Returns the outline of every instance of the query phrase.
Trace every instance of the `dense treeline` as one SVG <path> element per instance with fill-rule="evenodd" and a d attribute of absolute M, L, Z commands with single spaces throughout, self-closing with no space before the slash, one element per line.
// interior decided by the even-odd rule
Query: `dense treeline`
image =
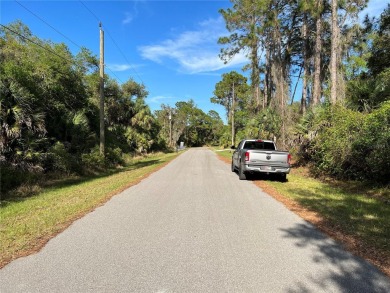
<path fill-rule="evenodd" d="M 299 163 L 310 164 L 314 173 L 323 173 L 341 178 L 378 181 L 388 183 L 390 176 L 390 103 L 390 4 L 377 20 L 366 17 L 362 23 L 358 23 L 358 13 L 366 6 L 367 0 L 328 1 L 324 0 L 231 0 L 232 8 L 220 10 L 230 35 L 218 39 L 222 47 L 220 57 L 227 63 L 235 54 L 245 53 L 250 62 L 242 70 L 249 70 L 249 86 L 245 77 L 236 72 L 223 75 L 221 81 L 217 84 L 211 101 L 225 106 L 230 128 L 224 134 L 230 138 L 223 141 L 226 146 L 245 137 L 260 137 L 276 140 L 278 147 L 295 151 Z M 296 90 L 299 83 L 302 91 Z M 297 103 L 298 92 L 302 93 Z"/>
<path fill-rule="evenodd" d="M 206 114 L 202 110 L 197 108 L 193 100 L 190 100 L 186 102 L 182 101 L 175 104 L 175 107 L 171 107 L 166 105 L 161 105 L 161 110 L 157 110 L 155 114 L 162 128 L 160 133 L 164 137 L 168 137 L 168 144 L 171 146 L 178 145 L 181 141 L 186 146 L 194 147 L 201 146 L 208 144 L 213 145 L 220 145 L 220 138 L 224 131 L 225 127 L 221 118 L 217 112 L 213 110 Z"/>
<path fill-rule="evenodd" d="M 0 132 L 1 191 L 3 193 L 23 183 L 36 180 L 43 175 L 58 173 L 62 175 L 82 174 L 104 170 L 124 163 L 125 154 L 137 155 L 155 151 L 167 151 L 174 148 L 178 141 L 185 141 L 187 145 L 197 146 L 218 141 L 223 124 L 217 113 L 212 111 L 209 115 L 198 109 L 192 101 L 178 103 L 175 108 L 169 110 L 171 117 L 171 136 L 167 130 L 168 108 L 163 105 L 163 109 L 154 115 L 144 101 L 148 94 L 144 85 L 138 83 L 131 79 L 121 84 L 105 75 L 104 95 L 105 99 L 105 157 L 99 154 L 99 61 L 89 50 L 82 48 L 77 55 L 73 56 L 65 44 L 57 44 L 37 38 L 26 26 L 18 21 L 0 29 L 0 37 L 1 60 L 0 67 Z"/>

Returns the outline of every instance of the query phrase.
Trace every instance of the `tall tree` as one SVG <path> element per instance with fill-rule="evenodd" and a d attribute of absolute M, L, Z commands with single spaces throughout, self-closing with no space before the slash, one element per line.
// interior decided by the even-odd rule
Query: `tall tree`
<path fill-rule="evenodd" d="M 346 33 L 348 29 L 345 25 L 347 20 L 352 24 L 357 21 L 359 12 L 366 6 L 368 0 L 346 0 L 348 1 L 331 0 L 331 47 L 330 70 L 330 100 L 333 105 L 339 100 L 343 100 L 345 95 L 345 88 L 344 79 L 345 73 L 342 67 L 342 62 L 345 56 L 344 56 L 351 42 Z M 342 35 L 341 28 L 345 29 Z"/>
<path fill-rule="evenodd" d="M 315 9 L 314 15 L 316 20 L 316 27 L 314 57 L 314 69 L 312 101 L 312 105 L 315 106 L 320 102 L 322 89 L 321 74 L 321 64 L 322 42 L 322 34 L 323 28 L 322 19 L 324 7 L 324 0 L 316 0 Z"/>
<path fill-rule="evenodd" d="M 300 111 L 304 114 L 306 112 L 307 102 L 307 88 L 308 84 L 309 66 L 309 60 L 308 56 L 309 54 L 308 49 L 309 51 L 308 44 L 308 16 L 306 11 L 304 11 L 303 14 L 302 36 L 303 42 L 303 77 L 302 92 L 301 103 L 301 107 Z"/>
<path fill-rule="evenodd" d="M 215 110 L 210 110 L 207 114 L 210 120 L 211 127 L 211 131 L 210 136 L 208 140 L 212 145 L 222 145 L 220 138 L 222 137 L 224 129 L 224 125 L 223 121 L 218 113 L 219 112 L 213 111 Z"/>
<path fill-rule="evenodd" d="M 230 46 L 221 49 L 220 57 L 226 62 L 230 61 L 233 57 L 241 52 L 245 52 L 251 61 L 249 65 L 250 71 L 251 87 L 253 104 L 255 113 L 259 111 L 261 105 L 259 88 L 260 86 L 260 75 L 259 52 L 260 41 L 258 31 L 262 21 L 265 2 L 268 1 L 242 0 L 231 0 L 233 5 L 232 9 L 228 8 L 227 10 L 221 9 L 220 12 L 224 18 L 228 30 L 231 34 L 227 37 L 220 37 L 217 43 Z"/>
<path fill-rule="evenodd" d="M 354 42 L 352 47 L 348 53 L 348 75 L 347 90 L 348 106 L 362 112 L 371 112 L 385 101 L 390 99 L 390 10 L 390 4 L 381 15 L 380 19 L 376 21 L 367 17 L 363 22 L 363 26 L 354 30 Z"/>
<path fill-rule="evenodd" d="M 371 73 L 375 76 L 389 68 L 390 68 L 390 3 L 387 7 L 382 13 L 379 22 L 379 27 L 377 36 L 374 40 L 373 47 L 373 51 L 371 56 L 368 61 L 368 65 Z"/>
<path fill-rule="evenodd" d="M 282 119 L 280 131 L 280 135 L 282 142 L 281 144 L 284 145 L 286 141 L 286 105 L 289 97 L 290 75 L 293 54 L 295 53 L 294 44 L 300 37 L 300 33 L 297 29 L 299 22 L 299 11 L 296 2 L 272 1 L 267 18 L 268 34 L 266 35 L 269 45 L 271 60 L 271 90 L 273 102 L 271 101 L 270 105 L 277 110 Z"/>
<path fill-rule="evenodd" d="M 234 71 L 227 73 L 222 75 L 222 80 L 216 84 L 214 92 L 213 91 L 214 96 L 210 99 L 212 103 L 220 104 L 225 107 L 227 115 L 228 120 L 231 125 L 231 133 L 232 131 L 231 139 L 232 145 L 235 145 L 235 113 L 238 109 L 242 109 L 247 97 L 248 90 L 247 79 L 243 76 Z"/>
<path fill-rule="evenodd" d="M 338 0 L 331 0 L 331 51 L 330 72 L 331 79 L 330 80 L 331 84 L 330 86 L 331 90 L 330 95 L 330 100 L 332 104 L 336 104 L 337 100 L 337 95 L 338 71 L 338 67 L 339 63 L 338 62 L 339 58 L 338 54 L 339 50 L 339 36 L 338 13 Z"/>

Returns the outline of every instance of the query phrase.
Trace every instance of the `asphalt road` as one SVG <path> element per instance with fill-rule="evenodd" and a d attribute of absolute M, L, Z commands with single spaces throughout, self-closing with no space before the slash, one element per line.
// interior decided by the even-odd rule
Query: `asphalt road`
<path fill-rule="evenodd" d="M 50 241 L 39 253 L 15 261 L 0 270 L 0 293 L 12 292 L 224 292 L 390 292 L 390 280 L 371 265 L 345 251 L 337 244 L 263 192 L 250 181 L 240 181 L 227 164 L 219 160 L 213 152 L 203 149 L 189 149 L 168 165 L 133 187 L 116 196 L 106 204 L 73 224 L 65 231 Z"/>

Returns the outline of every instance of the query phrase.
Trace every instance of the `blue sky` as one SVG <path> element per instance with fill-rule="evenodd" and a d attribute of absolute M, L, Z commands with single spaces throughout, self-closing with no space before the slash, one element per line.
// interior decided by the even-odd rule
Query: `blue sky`
<path fill-rule="evenodd" d="M 218 11 L 232 6 L 228 0 L 208 1 L 192 1 L 188 0 L 174 1 L 69 1 L 19 1 L 2 0 L 0 5 L 0 23 L 5 25 L 18 19 L 28 26 L 34 34 L 43 39 L 66 43 L 75 55 L 81 46 L 88 48 L 95 54 L 99 55 L 99 19 L 102 23 L 105 34 L 105 55 L 106 73 L 120 83 L 132 78 L 137 82 L 145 84 L 149 94 L 146 101 L 153 111 L 159 109 L 162 103 L 172 106 L 178 101 L 194 100 L 196 105 L 204 111 L 215 110 L 220 113 L 222 119 L 226 117 L 223 107 L 210 102 L 215 85 L 220 80 L 223 73 L 233 70 L 240 72 L 242 67 L 247 61 L 244 55 L 239 55 L 226 65 L 218 58 L 220 47 L 217 43 L 218 38 L 227 34 L 224 22 Z M 365 12 L 377 17 L 387 5 L 387 0 L 371 0 Z"/>

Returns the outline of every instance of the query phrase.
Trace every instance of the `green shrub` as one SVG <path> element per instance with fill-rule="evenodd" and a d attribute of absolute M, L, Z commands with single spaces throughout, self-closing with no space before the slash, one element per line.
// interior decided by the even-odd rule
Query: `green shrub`
<path fill-rule="evenodd" d="M 2 198 L 0 199 L 3 199 L 4 195 L 10 190 L 18 186 L 23 182 L 24 178 L 24 177 L 20 171 L 18 173 L 16 169 L 15 169 L 3 163 L 0 166 L 0 193 Z"/>
<path fill-rule="evenodd" d="M 319 134 L 314 140 L 313 150 L 314 167 L 327 174 L 342 178 L 350 178 L 356 175 L 359 163 L 352 154 L 352 145 L 360 134 L 363 121 L 363 114 L 345 108 L 340 106 L 329 107 L 330 115 L 329 126 L 324 126 L 324 128 L 319 130 Z"/>
<path fill-rule="evenodd" d="M 361 163 L 362 173 L 364 173 L 367 179 L 383 182 L 389 182 L 390 174 L 390 101 L 381 104 L 381 107 L 366 116 L 361 134 L 357 139 L 353 145 L 353 150 L 355 157 L 359 156 Z"/>
<path fill-rule="evenodd" d="M 1 195 L 0 199 L 3 200 L 8 197 L 12 197 L 11 191 L 13 191 L 20 187 L 24 185 L 27 186 L 31 186 L 37 182 L 42 177 L 42 173 L 29 171 L 29 170 L 22 169 L 9 165 L 5 163 L 0 163 L 0 195 Z"/>
<path fill-rule="evenodd" d="M 100 151 L 99 146 L 94 147 L 89 154 L 81 154 L 81 158 L 84 168 L 92 170 L 102 170 L 108 167 L 114 167 L 118 165 L 123 165 L 124 161 L 122 157 L 122 150 L 119 148 L 106 148 L 104 157 L 100 155 Z"/>
<path fill-rule="evenodd" d="M 117 165 L 123 165 L 124 163 L 124 161 L 122 151 L 119 147 L 115 147 L 117 148 L 108 148 L 106 151 L 105 158 L 105 162 L 107 166 L 113 167 Z"/>
<path fill-rule="evenodd" d="M 339 179 L 372 180 L 380 182 L 388 182 L 390 177 L 390 101 L 382 104 L 380 108 L 369 114 L 364 114 L 339 106 L 328 107 L 328 114 L 319 115 L 315 126 L 318 130 L 317 136 L 310 142 L 310 155 L 312 163 L 312 171 L 317 174 L 322 173 L 333 176 Z M 318 126 L 322 123 L 323 127 L 319 129 Z M 327 120 L 323 120 L 325 116 Z"/>
<path fill-rule="evenodd" d="M 70 173 L 72 165 L 71 164 L 71 156 L 66 149 L 63 143 L 59 142 L 57 142 L 50 148 L 49 149 L 47 155 L 47 159 L 45 163 L 45 167 L 46 171 L 57 171 L 61 172 Z"/>
<path fill-rule="evenodd" d="M 89 169 L 95 170 L 102 169 L 105 167 L 105 162 L 104 157 L 100 155 L 99 147 L 97 146 L 91 150 L 90 153 L 84 154 L 81 155 L 81 160 L 84 168 Z"/>

